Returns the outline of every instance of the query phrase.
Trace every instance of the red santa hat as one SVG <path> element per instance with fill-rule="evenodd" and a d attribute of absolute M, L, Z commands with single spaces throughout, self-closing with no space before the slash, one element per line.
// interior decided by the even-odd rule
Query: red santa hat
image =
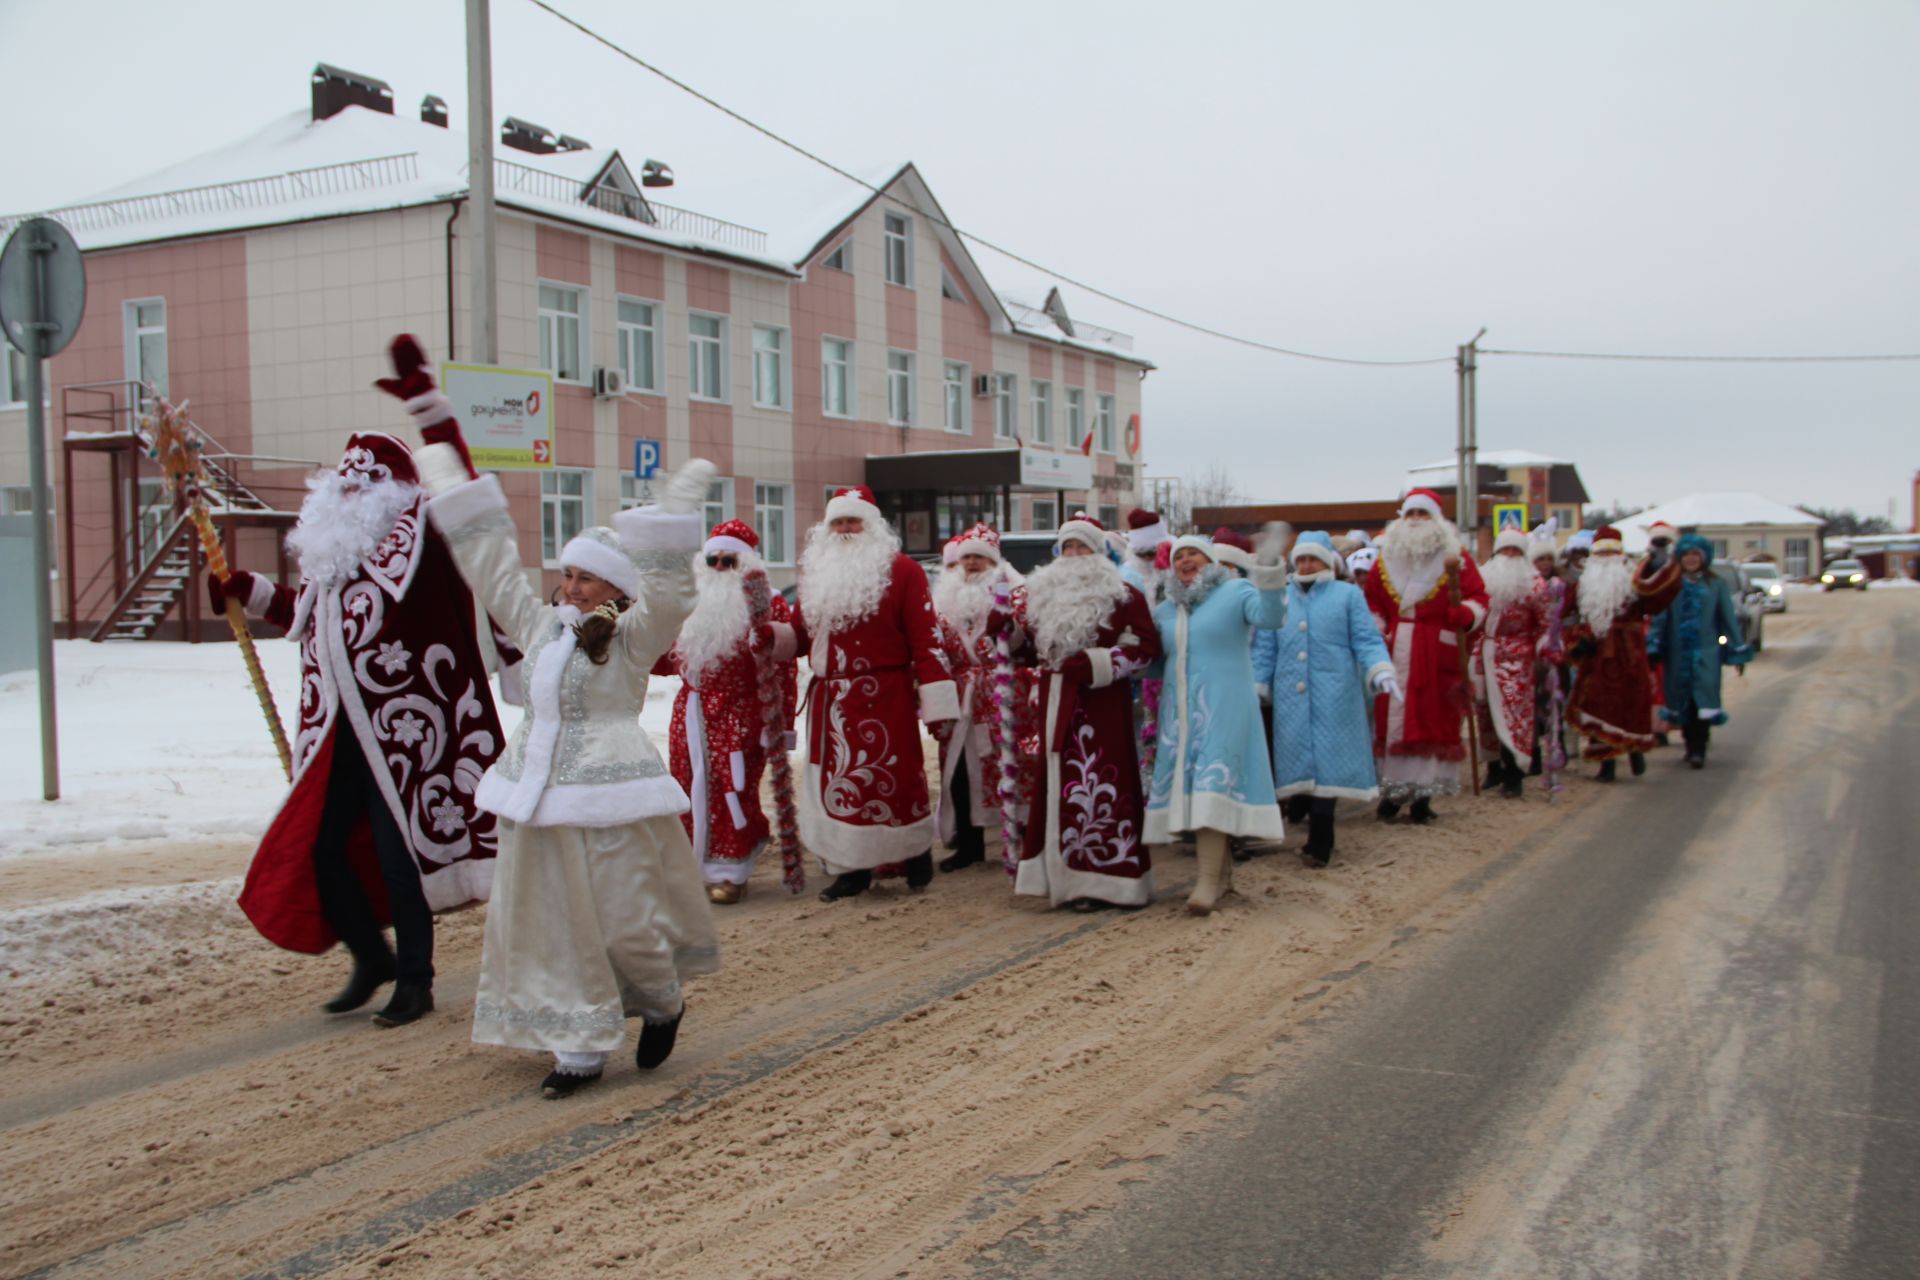
<path fill-rule="evenodd" d="M 350 436 L 337 469 L 342 476 L 357 478 L 363 483 L 375 483 L 389 480 L 418 485 L 419 479 L 409 448 L 394 436 L 376 432 L 362 432 Z"/>
<path fill-rule="evenodd" d="M 1647 533 L 1650 542 L 1657 541 L 1664 539 L 1671 543 L 1678 537 L 1677 531 L 1671 524 L 1663 520 L 1657 520 L 1647 527 Z"/>
<path fill-rule="evenodd" d="M 622 547 L 615 531 L 602 525 L 584 530 L 566 543 L 561 552 L 560 562 L 562 566 L 583 570 L 613 585 L 629 598 L 637 596 L 640 584 L 640 570 Z"/>
<path fill-rule="evenodd" d="M 999 533 L 983 521 L 979 521 L 950 540 L 946 547 L 953 557 L 948 563 L 967 555 L 979 555 L 1000 563 L 1002 559 Z"/>
<path fill-rule="evenodd" d="M 1417 488 L 1407 493 L 1400 506 L 1400 513 L 1403 517 L 1411 511 L 1422 511 L 1436 519 L 1444 518 L 1440 498 L 1434 491 L 1424 488 Z"/>
<path fill-rule="evenodd" d="M 1168 541 L 1169 535 L 1164 521 L 1160 515 L 1145 509 L 1135 508 L 1126 515 L 1128 545 L 1135 555 L 1152 553 L 1162 543 Z"/>
<path fill-rule="evenodd" d="M 857 518 L 876 526 L 884 523 L 877 501 L 871 489 L 863 484 L 836 490 L 826 506 L 825 519 L 830 522 L 839 518 Z"/>
<path fill-rule="evenodd" d="M 1237 568 L 1244 574 L 1250 572 L 1254 565 L 1254 547 L 1251 539 L 1227 527 L 1220 527 L 1214 532 L 1211 539 L 1214 546 L 1216 562 Z"/>
<path fill-rule="evenodd" d="M 1104 555 L 1106 550 L 1105 530 L 1097 520 L 1083 511 L 1077 511 L 1059 530 L 1056 547 L 1068 541 L 1080 541 L 1096 554 Z"/>
<path fill-rule="evenodd" d="M 757 553 L 758 539 L 756 532 L 747 524 L 737 519 L 729 519 L 715 525 L 703 547 L 705 555 L 730 554 L 742 556 Z"/>
<path fill-rule="evenodd" d="M 1520 528 L 1511 526 L 1502 530 L 1495 539 L 1493 548 L 1495 555 L 1507 547 L 1512 547 L 1526 554 L 1529 549 L 1529 538 L 1527 533 Z"/>
<path fill-rule="evenodd" d="M 1615 526 L 1607 525 L 1596 530 L 1589 548 L 1593 554 L 1622 553 L 1624 548 L 1621 532 Z"/>

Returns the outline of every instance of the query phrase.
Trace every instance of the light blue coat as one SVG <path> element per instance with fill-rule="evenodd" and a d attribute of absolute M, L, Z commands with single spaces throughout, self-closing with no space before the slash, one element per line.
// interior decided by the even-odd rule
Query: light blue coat
<path fill-rule="evenodd" d="M 1146 843 L 1167 843 L 1176 833 L 1209 829 L 1229 834 L 1279 839 L 1283 831 L 1273 793 L 1266 730 L 1255 693 L 1249 641 L 1251 628 L 1280 628 L 1286 619 L 1286 592 L 1282 589 L 1258 590 L 1249 580 L 1222 580 L 1192 613 L 1165 599 L 1153 611 L 1165 655 L 1148 674 L 1162 679 L 1156 752 L 1145 820 Z"/>
<path fill-rule="evenodd" d="M 1378 794 L 1367 702 L 1372 681 L 1380 671 L 1393 671 L 1390 655 L 1360 587 L 1337 579 L 1304 585 L 1296 579 L 1287 592 L 1286 626 L 1280 631 L 1260 631 L 1255 636 L 1253 661 L 1256 683 L 1271 688 L 1274 778 L 1278 797 L 1301 794 L 1373 800 Z"/>

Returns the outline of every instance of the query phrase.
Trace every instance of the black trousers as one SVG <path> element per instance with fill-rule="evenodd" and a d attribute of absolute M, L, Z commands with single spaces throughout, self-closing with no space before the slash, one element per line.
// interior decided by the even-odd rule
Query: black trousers
<path fill-rule="evenodd" d="M 1684 741 L 1689 754 L 1705 756 L 1711 732 L 1711 725 L 1700 720 L 1697 707 L 1689 705 L 1684 715 L 1681 726 Z"/>
<path fill-rule="evenodd" d="M 956 852 L 979 853 L 984 851 L 983 829 L 972 820 L 971 784 L 966 761 L 963 755 L 956 765 L 951 791 L 955 817 L 955 838 L 953 847 Z"/>
<path fill-rule="evenodd" d="M 391 960 L 398 981 L 430 985 L 434 976 L 432 919 L 410 851 L 378 787 L 352 728 L 343 722 L 337 726 L 328 789 L 313 853 L 316 884 L 326 919 L 357 962 L 382 967 Z M 370 822 L 373 844 L 393 919 L 397 956 L 390 950 L 367 896 L 347 859 L 347 839 L 363 814 Z"/>

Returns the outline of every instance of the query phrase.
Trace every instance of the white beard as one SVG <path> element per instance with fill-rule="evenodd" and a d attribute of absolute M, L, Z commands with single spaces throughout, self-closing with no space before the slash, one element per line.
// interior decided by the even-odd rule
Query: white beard
<path fill-rule="evenodd" d="M 683 625 L 676 646 L 688 675 L 696 681 L 714 664 L 735 654 L 745 642 L 752 617 L 743 584 L 743 573 L 759 566 L 758 556 L 743 556 L 736 571 L 721 571 L 696 560 L 694 570 L 697 598 L 695 606 Z"/>
<path fill-rule="evenodd" d="M 370 483 L 329 470 L 308 477 L 308 491 L 295 526 L 286 536 L 286 544 L 299 560 L 301 573 L 323 591 L 346 580 L 389 534 L 398 519 L 418 502 L 422 492 L 417 484 L 392 480 Z"/>
<path fill-rule="evenodd" d="M 1153 555 L 1134 557 L 1133 562 L 1145 585 L 1142 592 L 1150 608 L 1158 603 L 1161 593 L 1163 571 L 1156 568 Z"/>
<path fill-rule="evenodd" d="M 890 584 L 893 560 L 900 550 L 899 536 L 884 524 L 867 526 L 859 535 L 834 535 L 824 521 L 810 530 L 800 564 L 799 601 L 810 630 L 824 635 L 862 621 L 875 614 Z"/>
<path fill-rule="evenodd" d="M 1495 554 L 1479 571 L 1488 592 L 1491 610 L 1498 612 L 1524 599 L 1537 585 L 1539 576 L 1533 565 L 1523 557 Z"/>
<path fill-rule="evenodd" d="M 933 599 L 937 614 L 967 638 L 977 634 L 993 603 L 993 586 L 1000 576 L 998 568 L 971 574 L 956 566 L 944 570 L 933 588 Z"/>
<path fill-rule="evenodd" d="M 1102 555 L 1061 557 L 1031 572 L 1026 581 L 1028 618 L 1033 627 L 1033 641 L 1045 665 L 1053 667 L 1092 645 L 1115 608 L 1123 602 L 1129 588 L 1116 567 Z"/>
<path fill-rule="evenodd" d="M 1401 516 L 1389 525 L 1381 541 L 1381 559 L 1403 606 L 1408 607 L 1426 598 L 1441 578 L 1446 558 L 1459 554 L 1459 536 L 1453 524 L 1443 519 L 1431 518 L 1424 521 L 1410 521 Z"/>
<path fill-rule="evenodd" d="M 1632 596 L 1633 584 L 1631 568 L 1623 556 L 1596 556 L 1589 558 L 1579 579 L 1578 600 L 1581 619 L 1596 632 L 1604 632 L 1610 627 Z"/>

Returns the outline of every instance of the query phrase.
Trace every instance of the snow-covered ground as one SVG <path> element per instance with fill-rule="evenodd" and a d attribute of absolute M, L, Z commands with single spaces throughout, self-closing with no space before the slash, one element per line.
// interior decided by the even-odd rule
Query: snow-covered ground
<path fill-rule="evenodd" d="M 0 674 L 0 857 L 54 849 L 163 838 L 246 835 L 261 831 L 287 788 L 239 654 L 232 644 L 58 641 L 55 645 L 61 800 L 42 801 L 37 679 L 32 670 Z M 261 659 L 284 722 L 292 727 L 298 668 L 297 648 L 281 639 L 260 641 Z M 664 752 L 676 679 L 654 679 L 641 720 Z M 522 715 L 517 708 L 501 706 L 503 725 L 511 733 Z"/>

